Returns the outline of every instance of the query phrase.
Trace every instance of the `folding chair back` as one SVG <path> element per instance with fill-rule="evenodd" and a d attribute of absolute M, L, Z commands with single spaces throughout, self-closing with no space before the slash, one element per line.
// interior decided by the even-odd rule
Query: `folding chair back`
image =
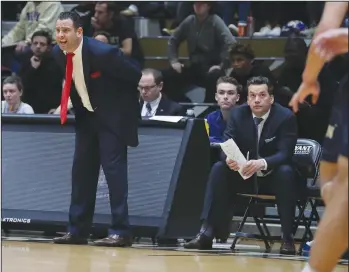
<path fill-rule="evenodd" d="M 317 141 L 310 139 L 301 138 L 297 140 L 294 152 L 293 161 L 295 164 L 297 169 L 303 178 L 312 179 L 314 180 L 312 186 L 315 182 L 319 172 L 319 163 L 321 158 L 322 150 L 321 145 Z"/>
<path fill-rule="evenodd" d="M 319 166 L 322 153 L 322 148 L 320 144 L 314 140 L 301 138 L 297 140 L 293 160 L 296 165 L 297 169 L 300 173 L 302 177 L 306 178 L 311 180 L 310 184 L 308 184 L 306 196 L 306 200 L 303 211 L 299 214 L 298 219 L 303 222 L 305 229 L 298 252 L 300 255 L 304 244 L 308 240 L 312 240 L 313 236 L 310 228 L 311 224 L 314 220 L 319 222 L 319 216 L 316 209 L 316 203 L 320 201 L 318 199 L 319 195 L 319 189 L 316 185 L 316 181 L 319 174 Z M 310 214 L 307 218 L 305 215 L 305 209 L 308 204 L 310 204 L 311 210 Z"/>

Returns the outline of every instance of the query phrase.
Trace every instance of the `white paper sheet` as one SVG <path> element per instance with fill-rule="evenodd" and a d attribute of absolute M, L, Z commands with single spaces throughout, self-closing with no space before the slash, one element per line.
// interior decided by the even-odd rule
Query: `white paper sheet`
<path fill-rule="evenodd" d="M 149 120 L 154 120 L 168 122 L 177 123 L 183 118 L 185 117 L 181 116 L 155 116 L 157 115 L 154 116 L 149 118 Z"/>
<path fill-rule="evenodd" d="M 228 159 L 233 160 L 237 162 L 239 166 L 239 170 L 238 171 L 243 179 L 247 179 L 251 177 L 242 175 L 242 170 L 243 166 L 247 163 L 247 161 L 244 155 L 243 155 L 233 139 L 230 139 L 223 143 L 220 143 L 220 145 L 223 151 L 226 155 Z"/>

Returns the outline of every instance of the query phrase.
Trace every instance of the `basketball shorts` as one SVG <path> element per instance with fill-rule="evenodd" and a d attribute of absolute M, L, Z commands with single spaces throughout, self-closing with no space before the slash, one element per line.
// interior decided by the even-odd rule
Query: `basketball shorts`
<path fill-rule="evenodd" d="M 349 87 L 348 82 L 348 75 L 346 75 L 340 84 L 338 93 L 336 98 L 332 109 L 332 113 L 327 131 L 325 137 L 323 145 L 323 151 L 322 160 L 329 162 L 337 162 L 338 156 L 343 156 L 348 157 L 348 98 Z"/>

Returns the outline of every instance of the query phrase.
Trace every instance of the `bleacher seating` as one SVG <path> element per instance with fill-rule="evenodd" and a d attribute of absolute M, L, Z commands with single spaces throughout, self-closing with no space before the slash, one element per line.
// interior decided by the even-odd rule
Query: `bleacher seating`
<path fill-rule="evenodd" d="M 142 17 L 135 17 L 134 20 L 135 25 L 135 29 L 136 33 L 139 38 L 153 36 L 158 37 L 156 36 L 161 36 L 161 31 L 159 21 L 155 19 L 153 19 Z"/>

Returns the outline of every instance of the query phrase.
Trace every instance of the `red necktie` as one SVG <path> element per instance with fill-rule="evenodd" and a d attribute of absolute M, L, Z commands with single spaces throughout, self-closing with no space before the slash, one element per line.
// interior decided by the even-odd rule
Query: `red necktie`
<path fill-rule="evenodd" d="M 60 112 L 61 122 L 62 125 L 66 122 L 67 118 L 67 112 L 68 102 L 70 94 L 72 78 L 73 68 L 73 59 L 74 53 L 67 53 L 66 56 L 67 60 L 66 65 L 66 71 L 65 82 L 62 94 L 61 101 L 61 108 Z"/>

